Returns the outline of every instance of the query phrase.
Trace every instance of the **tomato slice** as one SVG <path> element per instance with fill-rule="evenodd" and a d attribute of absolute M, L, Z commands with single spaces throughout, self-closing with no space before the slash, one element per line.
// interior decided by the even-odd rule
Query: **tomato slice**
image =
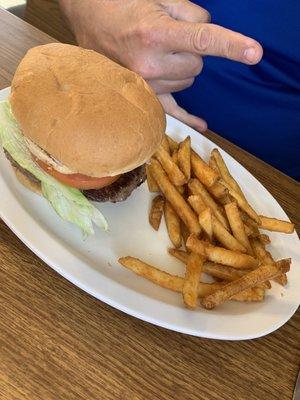
<path fill-rule="evenodd" d="M 92 177 L 82 174 L 77 173 L 73 174 L 64 174 L 57 171 L 42 161 L 34 157 L 37 164 L 46 172 L 62 183 L 75 188 L 80 189 L 88 190 L 89 189 L 99 189 L 109 185 L 116 181 L 120 175 L 115 176 L 101 177 L 103 178 Z"/>

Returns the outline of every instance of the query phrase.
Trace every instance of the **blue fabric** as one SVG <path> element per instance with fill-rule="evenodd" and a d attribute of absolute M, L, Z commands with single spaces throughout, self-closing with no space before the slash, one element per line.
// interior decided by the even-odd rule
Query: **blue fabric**
<path fill-rule="evenodd" d="M 257 66 L 249 66 L 214 57 L 205 57 L 203 73 L 198 77 L 192 87 L 175 95 L 178 103 L 192 113 L 202 117 L 208 122 L 209 128 L 292 177 L 299 180 L 300 174 L 300 0 L 204 0 L 195 2 L 208 10 L 212 17 L 212 22 L 254 38 L 262 44 L 264 51 L 264 58 Z"/>

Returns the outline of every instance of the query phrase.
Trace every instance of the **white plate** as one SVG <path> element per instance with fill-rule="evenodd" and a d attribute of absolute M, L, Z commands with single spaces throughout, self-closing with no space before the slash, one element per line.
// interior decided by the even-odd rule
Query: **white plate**
<path fill-rule="evenodd" d="M 148 224 L 148 210 L 151 198 L 145 183 L 125 202 L 117 204 L 104 204 L 99 206 L 109 221 L 111 231 L 107 233 L 98 230 L 94 236 L 84 240 L 79 230 L 69 223 L 63 222 L 44 200 L 20 186 L 1 149 L 0 156 L 0 216 L 18 237 L 42 260 L 71 282 L 98 299 L 124 312 L 151 323 L 176 331 L 201 337 L 232 340 L 251 339 L 265 335 L 279 328 L 295 313 L 300 301 L 300 269 L 299 240 L 296 234 L 288 235 L 276 233 L 269 233 L 272 240 L 271 250 L 276 258 L 292 257 L 293 261 L 288 284 L 285 289 L 275 283 L 263 303 L 244 304 L 230 302 L 213 311 L 207 311 L 200 308 L 193 312 L 185 309 L 180 295 L 158 287 L 118 265 L 118 257 L 129 255 L 135 256 L 175 274 L 183 275 L 183 265 L 167 254 L 166 250 L 170 245 L 164 224 L 156 233 Z M 228 166 L 241 185 L 251 204 L 261 213 L 284 219 L 288 218 L 274 198 L 254 177 L 230 156 L 222 152 Z M 176 139 L 181 140 L 189 133 L 194 148 L 204 158 L 215 145 L 203 136 L 169 116 L 167 132 Z M 0 99 L 6 98 L 10 92 L 8 88 L 0 92 Z"/>

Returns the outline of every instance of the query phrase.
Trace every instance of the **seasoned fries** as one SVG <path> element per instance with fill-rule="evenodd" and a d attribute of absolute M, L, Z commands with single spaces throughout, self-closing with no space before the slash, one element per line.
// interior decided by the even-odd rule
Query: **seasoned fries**
<path fill-rule="evenodd" d="M 227 221 L 220 209 L 220 208 L 199 180 L 195 179 L 191 179 L 188 184 L 188 187 L 193 194 L 196 195 L 200 195 L 203 201 L 206 205 L 208 207 L 210 207 L 215 215 L 224 226 L 226 229 L 230 229 Z"/>
<path fill-rule="evenodd" d="M 170 147 L 168 139 L 168 136 L 166 135 L 165 134 L 162 140 L 161 145 L 170 155 Z"/>
<path fill-rule="evenodd" d="M 207 208 L 207 207 L 203 201 L 201 195 L 192 195 L 188 197 L 188 201 L 191 206 L 197 214 L 198 215 Z"/>
<path fill-rule="evenodd" d="M 185 176 L 187 181 L 190 179 L 191 175 L 191 140 L 189 136 L 184 140 L 184 141 L 180 143 L 178 151 L 176 154 L 178 155 L 178 165 L 181 170 Z"/>
<path fill-rule="evenodd" d="M 195 234 L 191 234 L 186 243 L 188 249 L 202 256 L 206 256 L 208 260 L 217 263 L 230 266 L 239 269 L 249 269 L 257 267 L 259 264 L 258 260 L 253 257 L 246 254 L 234 251 L 211 245 L 209 243 L 199 240 Z"/>
<path fill-rule="evenodd" d="M 238 279 L 229 283 L 210 295 L 205 297 L 202 301 L 203 306 L 208 309 L 212 309 L 217 306 L 222 304 L 233 296 L 242 291 L 251 287 L 253 287 L 265 281 L 273 278 L 281 274 L 289 271 L 290 265 L 290 259 L 286 259 L 277 262 L 276 264 L 270 265 L 265 265 L 261 266 Z"/>
<path fill-rule="evenodd" d="M 121 265 L 127 268 L 138 275 L 145 278 L 154 283 L 162 287 L 170 290 L 176 292 L 182 293 L 185 280 L 178 276 L 170 274 L 158 268 L 148 264 L 138 259 L 133 257 L 127 256 L 128 257 L 123 257 L 118 260 Z M 217 290 L 222 288 L 225 285 L 221 283 L 207 283 L 199 282 L 198 287 L 198 297 L 202 298 L 209 295 L 213 293 Z M 233 300 L 240 301 L 245 301 L 245 297 L 248 301 L 257 301 L 256 299 L 250 300 L 251 292 L 244 291 L 235 296 L 232 297 Z"/>
<path fill-rule="evenodd" d="M 171 154 L 173 154 L 173 152 L 178 150 L 179 146 L 179 143 L 178 143 L 174 140 L 168 135 L 166 135 L 167 139 L 169 143 L 169 146 Z"/>
<path fill-rule="evenodd" d="M 162 165 L 170 180 L 175 186 L 180 186 L 186 183 L 186 179 L 182 172 L 181 172 L 179 168 L 167 151 L 166 151 L 161 145 L 155 153 L 155 156 L 160 163 Z"/>
<path fill-rule="evenodd" d="M 275 218 L 272 218 L 264 216 L 259 216 L 261 222 L 260 227 L 261 229 L 265 229 L 271 231 L 286 233 L 293 233 L 294 231 L 294 224 L 290 222 L 286 221 L 279 220 Z"/>
<path fill-rule="evenodd" d="M 245 274 L 251 270 L 240 270 L 227 266 L 219 264 L 214 263 L 206 260 L 203 264 L 203 272 L 204 272 L 214 277 L 221 279 L 225 281 L 231 281 L 237 279 Z M 182 250 L 170 248 L 168 250 L 169 254 L 175 257 L 181 261 L 185 264 L 187 264 L 188 258 L 188 253 Z"/>
<path fill-rule="evenodd" d="M 274 264 L 275 262 L 270 252 L 267 251 L 263 243 L 260 239 L 250 239 L 251 241 L 251 245 L 256 256 L 263 264 Z M 283 286 L 287 285 L 287 278 L 286 274 L 282 274 L 273 279 L 275 280 L 275 281 Z"/>
<path fill-rule="evenodd" d="M 156 192 L 160 192 L 160 191 L 159 187 L 154 179 L 150 173 L 149 169 L 149 165 L 146 165 L 146 167 L 147 183 L 149 191 L 154 193 Z"/>
<path fill-rule="evenodd" d="M 193 151 L 191 153 L 191 159 L 192 169 L 196 177 L 207 187 L 209 187 L 213 185 L 218 180 L 219 176 L 209 165 L 205 163 L 199 155 Z"/>
<path fill-rule="evenodd" d="M 246 201 L 246 199 L 240 187 L 233 177 L 231 175 L 220 153 L 218 149 L 214 149 L 211 155 L 214 160 L 220 174 L 224 181 L 236 192 Z"/>
<path fill-rule="evenodd" d="M 224 206 L 227 217 L 233 234 L 236 239 L 247 249 L 247 253 L 251 255 L 253 255 L 253 251 L 248 238 L 245 231 L 245 226 L 243 222 L 239 211 L 237 206 L 235 202 L 230 202 L 232 203 L 227 204 Z"/>
<path fill-rule="evenodd" d="M 160 225 L 163 212 L 164 208 L 165 201 L 163 197 L 164 196 L 158 195 L 152 201 L 152 202 L 149 215 L 149 222 L 152 227 L 156 230 L 158 230 Z"/>
<path fill-rule="evenodd" d="M 258 224 L 260 224 L 260 219 L 256 212 L 255 211 L 249 204 L 246 199 L 233 189 L 223 180 L 219 181 L 227 188 L 229 193 L 237 202 L 240 208 L 246 212 L 246 214 Z"/>
<path fill-rule="evenodd" d="M 229 233 L 214 215 L 212 215 L 212 226 L 213 234 L 224 247 L 230 250 L 236 251 L 245 252 L 247 251 L 246 247 L 241 244 L 234 236 Z"/>
<path fill-rule="evenodd" d="M 225 198 L 225 197 L 228 193 L 228 189 L 218 182 L 216 182 L 216 183 L 209 187 L 208 190 L 213 197 L 218 200 L 223 199 Z M 227 196 L 226 198 L 227 199 Z"/>
<path fill-rule="evenodd" d="M 166 198 L 171 204 L 178 215 L 182 220 L 188 228 L 191 233 L 199 234 L 201 230 L 200 225 L 195 214 L 187 203 L 174 186 L 170 181 L 167 176 L 159 162 L 157 160 L 153 159 L 150 167 L 150 171 Z"/>
<path fill-rule="evenodd" d="M 178 143 L 166 135 L 159 148 L 146 167 L 149 192 L 160 192 L 152 201 L 149 217 L 149 222 L 154 229 L 158 231 L 163 214 L 169 236 L 174 248 L 168 248 L 168 253 L 182 262 L 184 277 L 173 275 L 134 257 L 124 257 L 119 259 L 120 264 L 157 285 L 182 294 L 184 305 L 191 310 L 196 308 L 198 303 L 207 309 L 211 309 L 229 300 L 244 302 L 263 302 L 267 290 L 271 288 L 270 279 L 286 286 L 291 259 L 275 261 L 269 251 L 264 247 L 271 242 L 269 235 L 260 232 L 260 229 L 292 234 L 295 226 L 290 222 L 259 215 L 248 202 L 239 185 L 229 171 L 219 151 L 215 149 L 211 152 L 208 164 L 191 148 L 191 140 L 188 135 L 182 142 Z M 206 274 L 215 281 L 211 283 L 203 283 Z M 202 299 L 199 303 L 198 298 Z"/>
<path fill-rule="evenodd" d="M 138 259 L 133 257 L 127 256 L 128 257 L 123 257 L 118 260 L 120 264 L 134 272 L 138 275 L 144 277 L 149 280 L 158 285 L 167 289 L 178 292 L 182 292 L 183 285 L 184 281 L 183 278 L 176 276 L 170 274 L 146 263 Z"/>
<path fill-rule="evenodd" d="M 209 240 L 212 241 L 213 235 L 213 217 L 210 207 L 206 208 L 199 214 L 199 222 L 201 226 L 205 232 Z M 226 231 L 225 227 L 224 230 Z"/>
<path fill-rule="evenodd" d="M 198 289 L 201 278 L 203 263 L 204 258 L 194 253 L 190 253 L 188 257 L 186 268 L 185 278 L 182 291 L 183 297 L 184 302 L 187 307 L 192 309 L 196 308 L 197 304 L 198 294 L 199 290 Z"/>
<path fill-rule="evenodd" d="M 177 249 L 181 246 L 181 240 L 180 219 L 174 210 L 168 200 L 165 203 L 164 212 L 166 224 L 170 240 Z"/>

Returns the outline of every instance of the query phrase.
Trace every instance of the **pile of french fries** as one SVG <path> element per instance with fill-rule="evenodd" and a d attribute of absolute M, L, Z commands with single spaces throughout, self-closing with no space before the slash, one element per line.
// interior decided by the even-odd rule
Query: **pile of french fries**
<path fill-rule="evenodd" d="M 159 229 L 162 217 L 164 215 L 169 238 L 174 247 L 168 249 L 169 254 L 180 260 L 185 266 L 185 276 L 181 277 L 169 274 L 161 269 L 130 256 L 119 258 L 120 264 L 164 288 L 181 293 L 186 307 L 194 310 L 200 302 L 205 309 L 212 309 L 229 300 L 244 302 L 263 301 L 266 290 L 271 288 L 270 279 L 284 286 L 288 283 L 286 273 L 290 270 L 291 258 L 275 261 L 266 247 L 270 242 L 268 235 L 261 233 L 260 229 L 285 233 L 292 233 L 295 227 L 292 223 L 260 215 L 251 207 L 239 185 L 230 173 L 218 149 L 213 150 L 207 163 L 192 149 L 190 136 L 178 144 L 167 135 L 147 166 L 147 180 L 149 191 L 157 194 L 152 201 L 149 217 L 149 222 L 155 230 Z M 204 283 L 204 273 L 214 279 L 212 283 Z"/>

